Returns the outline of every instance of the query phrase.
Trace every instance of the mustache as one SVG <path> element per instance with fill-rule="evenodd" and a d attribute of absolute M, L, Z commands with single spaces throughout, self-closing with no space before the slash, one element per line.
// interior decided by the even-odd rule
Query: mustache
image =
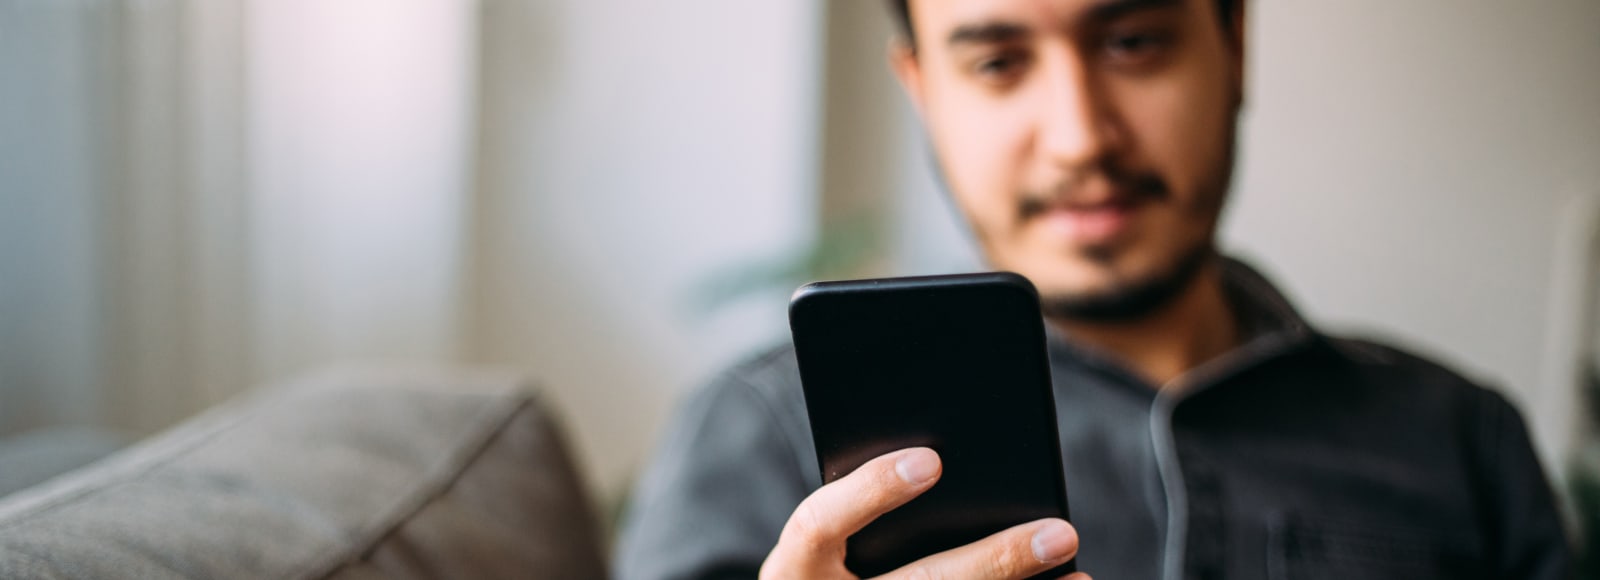
<path fill-rule="evenodd" d="M 1024 192 L 1018 204 L 1018 221 L 1025 221 L 1044 213 L 1060 204 L 1064 200 L 1074 197 L 1077 190 L 1085 187 L 1096 178 L 1101 178 L 1108 182 L 1119 201 L 1161 201 L 1171 197 L 1171 189 L 1159 175 L 1151 172 L 1134 171 L 1113 167 L 1102 167 L 1076 173 L 1047 188 Z"/>

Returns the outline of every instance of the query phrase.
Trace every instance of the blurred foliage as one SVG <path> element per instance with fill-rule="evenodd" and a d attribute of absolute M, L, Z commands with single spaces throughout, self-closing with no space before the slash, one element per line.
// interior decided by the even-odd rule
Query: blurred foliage
<path fill-rule="evenodd" d="M 884 217 L 878 212 L 861 212 L 825 223 L 814 241 L 782 255 L 751 259 L 714 272 L 693 288 L 689 295 L 689 311 L 696 318 L 708 317 L 724 306 L 754 296 L 766 295 L 787 297 L 799 286 L 814 281 L 869 277 L 882 271 Z"/>

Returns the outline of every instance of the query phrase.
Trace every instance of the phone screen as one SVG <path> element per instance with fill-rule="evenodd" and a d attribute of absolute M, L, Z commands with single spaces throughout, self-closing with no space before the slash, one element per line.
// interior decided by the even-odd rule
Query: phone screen
<path fill-rule="evenodd" d="M 922 445 L 939 452 L 943 463 L 942 479 L 924 494 L 873 522 L 848 540 L 846 564 L 860 576 L 877 576 L 926 556 L 976 541 L 1011 526 L 1045 517 L 1068 518 L 1066 495 L 1042 318 L 1036 292 L 1024 277 L 1007 273 L 963 275 L 817 283 L 800 288 L 791 303 L 790 319 L 809 418 L 824 483 L 843 477 L 867 461 L 890 451 Z M 1073 570 L 1070 564 L 1051 572 L 1052 578 Z"/>

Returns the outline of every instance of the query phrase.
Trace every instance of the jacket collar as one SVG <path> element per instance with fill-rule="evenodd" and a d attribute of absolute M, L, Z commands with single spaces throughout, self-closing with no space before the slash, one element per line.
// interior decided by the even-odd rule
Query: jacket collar
<path fill-rule="evenodd" d="M 1254 268 L 1236 258 L 1224 257 L 1222 267 L 1222 286 L 1240 326 L 1242 341 L 1232 350 L 1194 368 L 1159 390 L 1144 380 L 1115 357 L 1097 348 L 1079 343 L 1050 325 L 1046 325 L 1047 339 L 1053 359 L 1077 360 L 1097 370 L 1117 377 L 1119 381 L 1137 384 L 1154 395 L 1157 391 L 1170 396 L 1185 397 L 1269 360 L 1297 351 L 1315 341 L 1316 333 L 1284 294 Z"/>

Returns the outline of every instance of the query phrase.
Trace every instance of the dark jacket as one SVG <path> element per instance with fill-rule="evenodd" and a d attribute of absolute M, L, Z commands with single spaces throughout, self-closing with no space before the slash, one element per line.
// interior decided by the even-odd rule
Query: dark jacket
<path fill-rule="evenodd" d="M 1149 385 L 1110 358 L 1053 335 L 1049 345 L 1070 509 L 1081 538 L 1079 568 L 1102 580 L 1207 579 L 1557 579 L 1571 576 L 1570 556 L 1553 498 L 1518 413 L 1504 398 L 1426 360 L 1377 344 L 1333 338 L 1314 332 L 1262 277 L 1234 261 L 1225 273 L 1227 293 L 1249 340 L 1233 352 L 1186 374 L 1177 384 Z M 784 347 L 737 366 L 687 401 L 637 488 L 618 550 L 615 572 L 626 579 L 753 578 L 793 508 L 820 483 L 793 352 Z"/>

